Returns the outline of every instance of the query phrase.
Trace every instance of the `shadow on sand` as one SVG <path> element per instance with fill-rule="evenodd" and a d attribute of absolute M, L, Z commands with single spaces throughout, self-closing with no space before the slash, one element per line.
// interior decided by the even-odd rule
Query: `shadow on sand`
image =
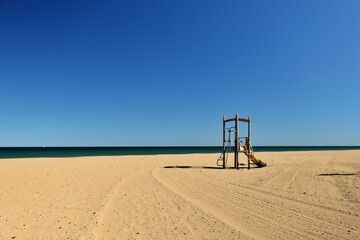
<path fill-rule="evenodd" d="M 224 169 L 221 167 L 214 167 L 198 166 L 165 166 L 162 168 L 173 168 L 186 169 L 190 169 L 188 168 L 193 169 Z"/>
<path fill-rule="evenodd" d="M 226 167 L 225 169 L 221 166 L 214 167 L 206 166 L 188 166 L 184 165 L 186 166 L 165 166 L 162 168 L 170 168 L 187 169 L 201 169 L 224 170 L 235 169 L 237 168 L 231 167 Z M 247 169 L 247 166 L 243 165 L 238 167 L 240 168 L 238 169 Z M 257 167 L 251 167 L 251 169 L 255 169 Z"/>
<path fill-rule="evenodd" d="M 322 174 L 318 174 L 318 176 L 354 176 L 359 174 L 353 173 L 324 173 Z"/>

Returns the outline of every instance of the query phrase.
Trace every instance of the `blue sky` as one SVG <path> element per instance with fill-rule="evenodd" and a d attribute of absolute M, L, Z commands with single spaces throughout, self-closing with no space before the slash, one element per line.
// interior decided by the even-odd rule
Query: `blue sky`
<path fill-rule="evenodd" d="M 97 146 L 222 145 L 222 115 L 233 117 L 237 111 L 241 117 L 252 116 L 252 129 L 253 145 L 360 145 L 360 13 L 360 2 L 333 0 L 301 1 L 76 1 L 10 1 L 0 1 L 0 146 Z"/>

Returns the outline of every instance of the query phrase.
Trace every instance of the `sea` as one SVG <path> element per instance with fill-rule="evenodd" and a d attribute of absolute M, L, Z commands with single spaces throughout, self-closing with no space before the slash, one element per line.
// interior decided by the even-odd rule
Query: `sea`
<path fill-rule="evenodd" d="M 141 146 L 143 147 L 0 147 L 0 158 L 35 158 L 46 157 L 59 158 L 70 157 L 93 156 L 113 156 L 136 155 L 149 155 L 168 154 L 172 154 L 219 153 L 219 154 L 223 151 L 222 146 L 159 146 L 147 147 Z M 270 152 L 293 151 L 316 151 L 339 150 L 360 150 L 360 146 L 254 146 L 254 152 Z"/>

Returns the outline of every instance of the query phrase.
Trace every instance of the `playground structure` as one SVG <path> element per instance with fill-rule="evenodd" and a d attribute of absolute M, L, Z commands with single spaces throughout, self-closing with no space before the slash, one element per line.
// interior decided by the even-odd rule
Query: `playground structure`
<path fill-rule="evenodd" d="M 234 152 L 234 168 L 239 169 L 239 152 L 244 153 L 247 157 L 247 166 L 250 170 L 250 161 L 252 162 L 260 168 L 268 166 L 266 163 L 261 161 L 259 157 L 255 155 L 250 141 L 251 121 L 250 114 L 247 119 L 238 117 L 238 113 L 237 112 L 235 118 L 226 119 L 225 114 L 223 117 L 223 151 L 218 160 L 217 161 L 217 166 L 223 166 L 224 170 L 226 168 L 229 152 L 233 150 Z M 247 123 L 247 136 L 241 137 L 239 135 L 239 122 Z M 227 127 L 226 124 L 234 123 L 232 127 Z M 228 136 L 225 134 L 228 133 Z"/>

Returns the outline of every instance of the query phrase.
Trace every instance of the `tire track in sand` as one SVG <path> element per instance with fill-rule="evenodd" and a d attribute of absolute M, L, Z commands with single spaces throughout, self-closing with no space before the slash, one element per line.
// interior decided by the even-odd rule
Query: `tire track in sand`
<path fill-rule="evenodd" d="M 327 209 L 320 209 L 315 206 L 276 196 L 224 181 L 220 181 L 202 174 L 198 174 L 192 169 L 155 169 L 154 176 L 165 186 L 202 208 L 210 212 L 235 228 L 248 234 L 258 239 L 337 239 L 353 239 L 358 237 L 358 232 L 349 230 L 354 230 L 352 224 L 360 219 L 352 216 L 350 218 L 340 214 L 340 219 L 334 216 L 334 211 Z"/>
<path fill-rule="evenodd" d="M 87 228 L 87 229 L 91 230 L 87 233 L 87 235 L 82 237 L 81 239 L 98 239 L 97 235 L 98 229 L 102 224 L 103 226 L 103 219 L 106 215 L 107 211 L 111 208 L 112 203 L 122 185 L 126 184 L 128 178 L 137 173 L 138 172 L 133 172 L 126 176 L 117 184 L 113 187 L 112 188 L 109 192 L 101 205 L 102 207 L 96 211 L 94 211 L 94 217 Z"/>
<path fill-rule="evenodd" d="M 204 235 L 209 239 L 252 239 L 247 237 L 241 232 L 236 230 L 220 221 L 213 215 L 203 211 L 197 206 L 165 187 L 154 178 L 152 174 L 153 165 L 149 166 L 144 165 L 139 170 L 130 174 L 126 177 L 115 187 L 112 190 L 105 205 L 97 218 L 93 222 L 93 231 L 90 239 L 110 239 L 112 235 L 119 239 L 202 239 Z"/>

